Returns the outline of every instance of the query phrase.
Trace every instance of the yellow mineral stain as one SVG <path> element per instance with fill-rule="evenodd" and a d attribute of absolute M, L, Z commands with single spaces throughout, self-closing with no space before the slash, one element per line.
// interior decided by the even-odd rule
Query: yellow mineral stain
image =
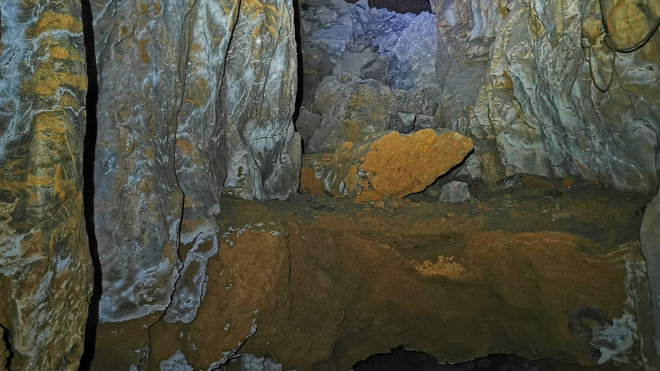
<path fill-rule="evenodd" d="M 185 101 L 187 103 L 197 107 L 201 107 L 202 105 L 198 100 L 190 98 L 186 98 Z"/>
<path fill-rule="evenodd" d="M 38 66 L 31 80 L 26 86 L 28 90 L 35 94 L 42 96 L 53 96 L 60 87 L 67 86 L 84 91 L 87 89 L 87 75 L 82 75 L 72 74 L 69 72 L 55 72 L 51 63 L 43 63 Z"/>
<path fill-rule="evenodd" d="M 35 133 L 35 139 L 40 140 L 64 144 L 65 142 L 64 134 L 71 130 L 70 123 L 56 114 L 48 112 L 44 112 L 35 116 L 33 120 L 33 126 Z"/>
<path fill-rule="evenodd" d="M 56 13 L 52 11 L 46 11 L 41 14 L 36 23 L 36 24 L 27 31 L 27 36 L 34 38 L 45 32 L 61 30 L 66 30 L 72 33 L 82 33 L 82 22 L 78 19 L 69 14 Z"/>
<path fill-rule="evenodd" d="M 159 2 L 155 2 L 154 4 L 155 14 L 158 15 L 161 13 L 162 7 L 160 3 Z"/>
<path fill-rule="evenodd" d="M 52 187 L 53 185 L 53 179 L 48 177 L 38 177 L 31 174 L 28 174 L 26 178 L 25 185 L 29 187 Z"/>
<path fill-rule="evenodd" d="M 448 257 L 440 255 L 435 263 L 429 260 L 419 263 L 412 261 L 410 262 L 419 273 L 426 276 L 442 276 L 454 279 L 459 279 L 463 277 L 466 271 L 465 265 L 455 261 L 453 256 Z"/>
<path fill-rule="evenodd" d="M 176 140 L 176 146 L 186 155 L 191 155 L 194 149 L 194 147 L 192 143 L 184 139 L 178 138 Z"/>
<path fill-rule="evenodd" d="M 65 141 L 70 157 L 72 161 L 72 165 L 75 171 L 77 172 L 77 164 L 76 159 L 69 141 L 68 138 L 68 137 L 65 132 L 64 137 Z"/>
<path fill-rule="evenodd" d="M 184 202 L 183 206 L 184 208 L 188 208 L 193 206 L 194 200 L 193 198 L 189 196 L 185 196 L 184 198 Z"/>
<path fill-rule="evenodd" d="M 60 107 L 69 107 L 74 110 L 77 111 L 81 109 L 82 107 L 78 99 L 68 94 L 59 97 L 59 103 Z"/>
<path fill-rule="evenodd" d="M 58 196 L 57 197 L 61 200 L 63 200 L 65 196 L 65 192 L 62 187 L 62 170 L 60 166 L 59 165 L 55 165 L 55 169 L 53 183 L 53 194 Z"/>
<path fill-rule="evenodd" d="M 301 170 L 300 182 L 299 188 L 299 192 L 314 195 L 319 195 L 324 193 L 320 180 L 316 178 L 316 172 L 312 169 L 303 167 Z"/>
<path fill-rule="evenodd" d="M 54 47 L 53 47 L 49 50 L 51 57 L 61 59 L 69 59 L 69 54 L 68 52 L 65 48 L 58 46 Z"/>
<path fill-rule="evenodd" d="M 40 229 L 33 229 L 28 237 L 20 241 L 21 248 L 25 254 L 23 255 L 26 259 L 29 258 L 39 256 L 43 254 L 44 240 L 44 232 Z"/>
<path fill-rule="evenodd" d="M 141 60 L 145 63 L 149 63 L 150 60 L 148 54 L 146 50 L 146 44 L 151 40 L 147 38 L 139 41 L 140 55 Z"/>
<path fill-rule="evenodd" d="M 86 62 L 84 55 L 78 50 L 74 48 L 69 45 L 61 46 L 59 41 L 53 38 L 43 38 L 44 41 L 40 45 L 48 44 L 49 53 L 51 57 L 57 59 L 63 59 L 74 62 L 82 63 Z"/>
<path fill-rule="evenodd" d="M 49 246 L 49 256 L 52 257 L 54 256 L 54 240 L 55 234 L 51 234 L 51 236 Z"/>

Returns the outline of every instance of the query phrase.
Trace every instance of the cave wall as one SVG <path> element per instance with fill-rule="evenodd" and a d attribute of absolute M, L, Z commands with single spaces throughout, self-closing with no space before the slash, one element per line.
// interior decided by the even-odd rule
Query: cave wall
<path fill-rule="evenodd" d="M 49 1 L 32 1 L 6 0 L 0 6 L 0 326 L 3 336 L 0 353 L 0 364 L 10 369 L 76 370 L 83 348 L 85 324 L 92 287 L 92 266 L 83 216 L 82 167 L 83 140 L 86 128 L 85 96 L 87 88 L 86 65 L 80 2 L 73 0 Z"/>
<path fill-rule="evenodd" d="M 614 73 L 608 64 L 615 54 L 602 44 L 602 23 L 598 21 L 601 16 L 598 1 L 585 2 L 523 2 L 506 4 L 508 9 L 491 13 L 490 21 L 483 25 L 483 36 L 488 37 L 488 28 L 493 28 L 495 37 L 489 51 L 487 82 L 478 94 L 476 103 L 468 118 L 468 129 L 475 138 L 482 140 L 483 146 L 495 145 L 506 174 L 529 173 L 558 177 L 574 176 L 605 184 L 618 189 L 653 193 L 658 185 L 657 139 L 660 108 L 659 60 L 660 52 L 660 38 L 654 38 L 636 53 L 616 53 Z M 660 7 L 656 4 L 644 12 L 631 3 L 620 3 L 616 11 L 611 10 L 615 2 L 604 0 L 613 40 L 630 45 L 630 40 L 640 40 L 657 19 Z M 612 85 L 606 93 L 599 92 L 595 82 L 602 88 L 601 75 L 606 81 L 613 77 Z M 635 17 L 644 25 L 643 32 L 638 26 L 622 25 Z"/>
<path fill-rule="evenodd" d="M 422 80 L 431 94 L 415 93 L 414 88 L 393 83 L 392 72 L 399 77 L 416 78 L 415 68 L 396 72 L 397 59 L 390 50 L 398 43 L 409 55 L 420 56 L 415 48 L 431 31 L 420 27 L 415 42 L 403 39 L 401 31 L 418 20 L 407 15 L 366 8 L 366 0 L 351 6 L 335 1 L 304 1 L 302 8 L 303 62 L 305 66 L 303 104 L 297 126 L 303 137 L 307 152 L 331 151 L 350 139 L 353 134 L 369 135 L 391 129 L 406 132 L 431 127 L 437 129 L 448 128 L 470 137 L 474 142 L 475 150 L 458 174 L 468 179 L 483 179 L 492 183 L 514 174 L 527 173 L 553 177 L 576 177 L 618 189 L 652 194 L 657 192 L 660 168 L 658 137 L 660 133 L 660 39 L 657 31 L 640 49 L 614 53 L 611 48 L 622 50 L 636 45 L 652 32 L 660 16 L 660 3 L 649 1 L 533 1 L 433 0 L 430 5 L 436 17 L 437 45 L 423 50 L 429 54 L 412 66 L 435 68 L 435 76 L 427 74 Z M 657 199 L 647 209 L 641 236 L 656 313 L 656 343 L 660 345 L 660 239 L 657 234 L 659 209 Z M 611 36 L 606 41 L 605 26 Z"/>
<path fill-rule="evenodd" d="M 100 306 L 101 321 L 116 321 L 139 317 L 157 310 L 168 309 L 166 317 L 172 321 L 191 321 L 203 294 L 206 260 L 217 252 L 217 226 L 213 219 L 220 211 L 218 202 L 222 192 L 250 199 L 284 198 L 297 190 L 300 164 L 300 141 L 291 121 L 295 102 L 296 72 L 295 43 L 291 3 L 283 0 L 262 1 L 199 1 L 170 0 L 159 2 L 142 1 L 132 2 L 92 1 L 99 81 L 98 133 L 95 170 L 95 223 L 103 274 L 103 295 Z M 195 246 L 186 255 L 179 251 L 179 243 Z"/>
<path fill-rule="evenodd" d="M 660 38 L 656 36 L 638 50 L 631 53 L 614 53 L 605 44 L 599 1 L 577 2 L 455 0 L 431 2 L 438 32 L 424 22 L 424 14 L 417 16 L 367 8 L 366 0 L 351 6 L 332 1 L 303 3 L 302 17 L 303 62 L 306 66 L 301 114 L 296 124 L 310 153 L 335 149 L 354 132 L 365 135 L 390 129 L 406 132 L 430 127 L 452 129 L 475 140 L 475 153 L 469 161 L 470 176 L 495 182 L 508 175 L 526 173 L 555 177 L 577 177 L 623 190 L 654 193 L 658 186 L 658 159 L 657 142 L 659 114 Z M 660 10 L 657 3 L 602 0 L 612 42 L 624 48 L 641 40 L 656 24 Z M 437 45 L 425 45 L 426 38 L 432 38 Z M 416 38 L 406 37 L 411 32 Z"/>

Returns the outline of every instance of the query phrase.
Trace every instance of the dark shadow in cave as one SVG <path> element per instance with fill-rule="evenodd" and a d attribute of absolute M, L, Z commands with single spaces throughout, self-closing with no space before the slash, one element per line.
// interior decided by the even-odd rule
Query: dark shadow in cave
<path fill-rule="evenodd" d="M 419 14 L 425 11 L 430 13 L 432 12 L 429 0 L 369 0 L 368 3 L 370 8 L 386 8 L 387 10 L 396 12 L 400 14 L 411 13 L 415 14 Z"/>
<path fill-rule="evenodd" d="M 359 362 L 353 367 L 354 371 L 478 371 L 585 371 L 600 371 L 600 367 L 584 367 L 576 364 L 563 362 L 551 359 L 544 359 L 532 360 L 511 354 L 494 354 L 461 363 L 439 363 L 435 357 L 425 352 L 405 349 L 402 345 L 387 354 L 379 354 L 373 355 L 363 361 Z"/>
<path fill-rule="evenodd" d="M 4 350 L 8 356 L 4 359 L 5 360 L 0 359 L 0 362 L 5 362 L 4 366 L 7 370 L 11 370 L 11 363 L 14 355 L 11 347 L 9 330 L 5 327 L 0 324 L 0 327 L 3 331 L 3 335 L 2 339 L 5 345 L 5 349 Z"/>
<path fill-rule="evenodd" d="M 294 31 L 296 46 L 296 53 L 297 67 L 296 71 L 297 77 L 297 81 L 294 111 L 293 116 L 293 123 L 297 121 L 302 105 L 302 100 L 303 96 L 302 92 L 304 75 L 303 70 L 303 57 L 302 50 L 301 27 L 300 0 L 294 0 L 292 5 L 294 16 Z"/>
<path fill-rule="evenodd" d="M 102 275 L 97 242 L 95 234 L 94 213 L 94 173 L 95 151 L 97 136 L 97 111 L 98 87 L 96 57 L 93 28 L 93 18 L 89 0 L 82 0 L 82 17 L 88 81 L 88 88 L 86 99 L 87 120 L 83 154 L 83 193 L 84 215 L 93 269 L 93 293 L 90 300 L 88 317 L 86 323 L 84 343 L 84 350 L 81 358 L 79 370 L 90 370 L 95 351 L 95 344 L 97 328 L 99 320 L 99 304 L 102 292 Z"/>

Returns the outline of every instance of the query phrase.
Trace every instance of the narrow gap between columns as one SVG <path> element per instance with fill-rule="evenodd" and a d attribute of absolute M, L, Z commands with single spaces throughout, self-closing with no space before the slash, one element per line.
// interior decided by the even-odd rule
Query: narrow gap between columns
<path fill-rule="evenodd" d="M 95 351 L 97 326 L 99 321 L 99 303 L 102 292 L 102 275 L 97 242 L 95 234 L 94 213 L 94 173 L 95 151 L 97 136 L 97 111 L 98 89 L 96 54 L 94 42 L 93 21 L 92 11 L 89 0 L 82 0 L 82 17 L 88 81 L 88 89 L 86 99 L 87 120 L 83 154 L 83 192 L 84 214 L 93 268 L 93 292 L 90 302 L 85 332 L 84 347 L 79 370 L 90 370 Z"/>

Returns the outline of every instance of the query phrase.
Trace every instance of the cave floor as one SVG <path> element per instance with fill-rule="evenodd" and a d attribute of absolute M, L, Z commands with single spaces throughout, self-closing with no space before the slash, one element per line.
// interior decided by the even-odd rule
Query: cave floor
<path fill-rule="evenodd" d="M 577 362 L 594 370 L 641 369 L 642 354 L 650 351 L 639 341 L 625 353 L 624 360 L 595 365 L 603 350 L 589 346 L 580 330 L 568 329 L 566 309 L 588 302 L 609 318 L 622 316 L 626 296 L 624 260 L 642 262 L 639 252 L 639 228 L 644 208 L 652 195 L 619 192 L 569 179 L 555 180 L 523 175 L 517 185 L 507 188 L 477 183 L 471 186 L 472 201 L 455 204 L 438 202 L 438 185 L 408 198 L 361 204 L 325 196 L 295 195 L 285 201 L 253 202 L 226 197 L 221 201 L 219 253 L 208 260 L 206 293 L 192 324 L 164 323 L 161 313 L 131 321 L 98 325 L 94 369 L 125 369 L 135 363 L 152 370 L 180 349 L 194 369 L 204 369 L 222 357 L 226 361 L 240 354 L 267 355 L 288 367 L 303 370 L 345 370 L 376 353 L 385 353 L 399 346 L 428 352 L 444 362 L 460 362 L 492 354 L 513 353 L 532 359 L 554 358 L 558 362 L 534 364 L 537 370 L 571 369 Z M 638 323 L 651 314 L 638 311 Z M 593 327 L 598 315 L 584 322 Z M 649 298 L 640 289 L 642 302 Z M 191 247 L 182 246 L 183 256 Z"/>

